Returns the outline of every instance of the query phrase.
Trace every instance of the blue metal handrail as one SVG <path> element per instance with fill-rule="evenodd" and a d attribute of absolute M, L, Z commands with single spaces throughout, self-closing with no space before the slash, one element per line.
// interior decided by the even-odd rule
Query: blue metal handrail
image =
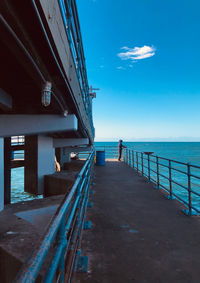
<path fill-rule="evenodd" d="M 56 246 L 48 268 L 43 277 L 43 282 L 53 282 L 54 279 L 59 280 L 55 282 L 67 282 L 70 280 L 69 275 L 72 276 L 81 242 L 81 233 L 83 228 L 89 195 L 90 178 L 94 160 L 94 150 L 93 148 L 84 166 L 80 172 L 69 194 L 65 198 L 63 202 L 57 211 L 48 228 L 38 249 L 36 250 L 28 261 L 23 267 L 21 271 L 16 278 L 16 282 L 21 283 L 29 283 L 34 282 L 40 274 L 41 269 L 42 269 L 51 249 L 52 249 Z M 68 272 L 66 275 L 66 268 Z"/>
<path fill-rule="evenodd" d="M 134 169 L 143 176 L 155 184 L 157 189 L 161 188 L 168 193 L 167 199 L 176 199 L 185 205 L 187 209 L 184 209 L 183 212 L 188 215 L 200 214 L 200 166 L 182 162 L 142 152 L 134 151 L 133 149 L 127 148 L 124 152 L 124 162 Z"/>

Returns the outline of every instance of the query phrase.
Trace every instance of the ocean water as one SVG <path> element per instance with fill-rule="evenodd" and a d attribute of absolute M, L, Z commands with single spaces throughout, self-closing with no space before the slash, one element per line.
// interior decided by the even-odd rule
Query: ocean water
<path fill-rule="evenodd" d="M 123 144 L 129 148 L 133 149 L 136 151 L 143 152 L 147 151 L 152 152 L 157 156 L 175 160 L 178 161 L 200 166 L 200 142 L 124 142 Z M 41 196 L 35 196 L 24 192 L 24 168 L 18 168 L 16 169 L 12 169 L 11 194 L 12 203 L 21 201 L 25 201 L 30 200 L 36 198 L 41 198 Z M 173 192 L 184 201 L 184 200 L 188 201 L 188 191 L 182 187 L 175 184 L 173 184 Z M 172 178 L 177 181 L 183 186 L 187 186 L 188 179 L 186 175 L 178 172 L 172 171 Z M 169 190 L 169 181 L 164 176 L 169 176 L 168 168 L 160 165 L 160 172 L 163 176 L 159 179 L 165 187 Z M 113 147 L 117 148 L 118 142 L 95 142 L 95 146 L 99 149 L 105 146 Z M 191 185 L 193 191 L 200 194 L 200 181 L 196 178 L 191 178 Z M 200 210 L 200 197 L 192 193 L 192 204 Z M 184 172 L 186 171 L 187 167 L 182 165 L 173 164 L 174 168 L 176 168 Z M 195 167 L 191 173 L 195 175 L 200 177 L 200 169 L 195 169 Z M 116 150 L 114 154 L 109 156 L 111 158 L 117 158 Z M 156 174 L 152 173 L 151 176 L 156 181 Z M 150 168 L 156 171 L 155 164 Z M 160 161 L 164 165 L 168 165 L 164 161 Z M 148 173 L 146 169 L 146 174 Z M 144 163 L 145 166 L 145 160 Z"/>
<path fill-rule="evenodd" d="M 154 152 L 154 155 L 179 161 L 188 163 L 189 162 L 192 164 L 200 165 L 200 142 L 123 142 L 124 145 L 137 151 L 143 152 L 147 151 L 152 152 Z M 95 142 L 95 146 L 117 146 L 119 142 Z"/>

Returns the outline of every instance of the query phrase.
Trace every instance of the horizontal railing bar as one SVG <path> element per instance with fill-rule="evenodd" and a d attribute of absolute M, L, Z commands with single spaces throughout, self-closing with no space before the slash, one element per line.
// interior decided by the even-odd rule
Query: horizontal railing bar
<path fill-rule="evenodd" d="M 160 173 L 159 172 L 159 176 L 160 176 L 168 180 L 169 180 L 169 177 L 166 176 Z"/>
<path fill-rule="evenodd" d="M 171 167 L 172 170 L 179 172 L 183 174 L 188 175 L 188 173 L 179 169 Z"/>
<path fill-rule="evenodd" d="M 200 176 L 197 176 L 193 174 L 190 174 L 191 177 L 198 179 L 200 179 Z"/>
<path fill-rule="evenodd" d="M 181 184 L 177 182 L 172 179 L 171 181 L 177 185 L 185 189 L 186 190 L 188 190 L 188 188 Z"/>
<path fill-rule="evenodd" d="M 200 197 L 200 194 L 196 192 L 191 189 L 190 192 Z"/>

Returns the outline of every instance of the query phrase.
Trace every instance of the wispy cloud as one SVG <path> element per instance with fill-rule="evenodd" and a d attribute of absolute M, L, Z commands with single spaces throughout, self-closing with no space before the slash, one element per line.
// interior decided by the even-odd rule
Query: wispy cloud
<path fill-rule="evenodd" d="M 117 69 L 120 70 L 125 70 L 125 68 L 121 66 L 118 66 Z"/>
<path fill-rule="evenodd" d="M 122 60 L 132 60 L 134 63 L 134 61 L 143 59 L 151 57 L 155 55 L 156 48 L 154 46 L 150 46 L 144 45 L 143 47 L 139 47 L 129 48 L 125 46 L 121 48 L 121 49 L 125 51 L 117 54 Z"/>

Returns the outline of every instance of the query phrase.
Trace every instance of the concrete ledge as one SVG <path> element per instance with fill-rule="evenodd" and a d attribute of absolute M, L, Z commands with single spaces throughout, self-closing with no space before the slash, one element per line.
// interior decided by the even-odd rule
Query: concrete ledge
<path fill-rule="evenodd" d="M 44 197 L 46 197 L 56 195 L 64 194 L 68 193 L 71 189 L 76 179 L 79 172 L 83 166 L 85 162 L 85 161 L 80 160 L 76 160 L 69 163 L 65 163 L 64 168 L 65 170 L 50 175 L 46 175 L 44 178 Z"/>
<path fill-rule="evenodd" d="M 56 195 L 65 194 L 69 192 L 78 174 L 77 172 L 73 172 L 61 171 L 62 172 L 57 172 L 53 174 L 49 175 L 46 175 L 44 178 L 44 197 L 46 197 Z"/>
<path fill-rule="evenodd" d="M 5 208 L 0 214 L 0 276 L 1 274 L 0 282 L 5 283 L 9 283 L 13 282 L 22 265 L 27 259 L 35 248 L 37 247 L 41 240 L 43 235 L 55 212 L 55 209 L 49 209 L 56 206 L 58 206 L 61 202 L 64 196 L 56 196 L 48 198 L 35 200 L 8 205 Z M 42 213 L 37 213 L 42 209 Z M 39 280 L 35 282 L 41 282 L 40 278 Z"/>

